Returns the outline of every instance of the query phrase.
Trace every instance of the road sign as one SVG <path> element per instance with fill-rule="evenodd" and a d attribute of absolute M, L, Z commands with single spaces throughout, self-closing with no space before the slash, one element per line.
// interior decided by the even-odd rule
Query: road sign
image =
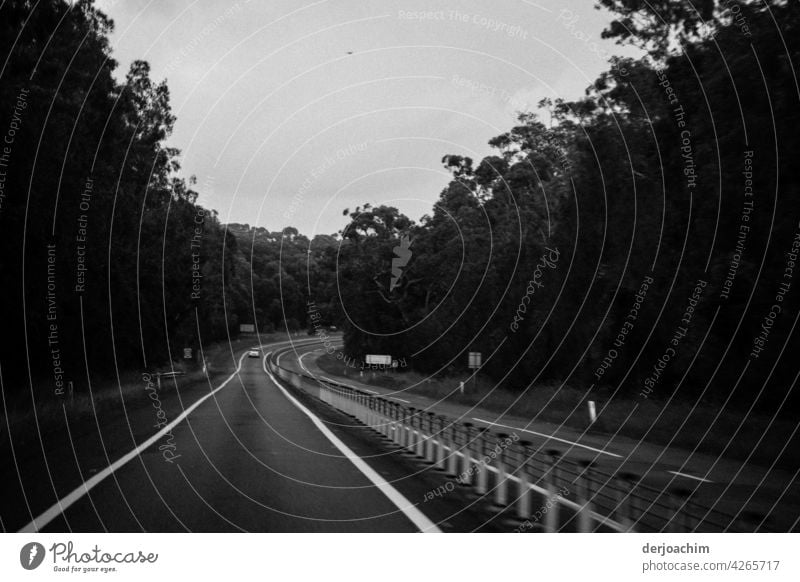
<path fill-rule="evenodd" d="M 369 364 L 391 366 L 392 362 L 392 359 L 391 355 L 386 355 L 366 354 L 366 363 Z"/>
<path fill-rule="evenodd" d="M 254 324 L 240 324 L 240 333 L 255 333 L 255 328 Z"/>
<path fill-rule="evenodd" d="M 468 357 L 468 367 L 471 369 L 477 369 L 481 367 L 482 360 L 482 356 L 481 352 L 469 352 Z"/>
<path fill-rule="evenodd" d="M 186 359 L 192 359 L 192 348 L 188 347 L 187 347 L 183 349 L 183 358 Z"/>

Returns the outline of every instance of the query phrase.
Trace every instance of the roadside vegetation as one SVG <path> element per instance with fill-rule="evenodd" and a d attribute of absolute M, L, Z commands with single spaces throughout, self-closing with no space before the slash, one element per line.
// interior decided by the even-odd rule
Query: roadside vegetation
<path fill-rule="evenodd" d="M 562 425 L 592 434 L 617 435 L 658 445 L 675 447 L 690 451 L 742 461 L 747 460 L 752 464 L 766 466 L 776 459 L 779 468 L 794 469 L 800 461 L 795 421 L 729 409 L 724 410 L 701 403 L 695 404 L 680 401 L 666 402 L 651 400 L 642 404 L 629 397 L 615 397 L 607 387 L 591 393 L 580 387 L 551 383 L 538 385 L 522 393 L 499 388 L 487 377 L 478 377 L 476 382 L 465 374 L 442 377 L 433 377 L 415 372 L 362 371 L 346 366 L 341 359 L 326 354 L 316 358 L 316 364 L 333 379 L 354 380 L 369 385 L 422 395 L 434 400 L 474 407 L 556 427 Z M 587 405 L 588 400 L 595 400 L 599 416 L 590 426 Z M 463 395 L 458 388 L 461 382 L 466 386 Z M 775 454 L 786 449 L 779 458 Z"/>

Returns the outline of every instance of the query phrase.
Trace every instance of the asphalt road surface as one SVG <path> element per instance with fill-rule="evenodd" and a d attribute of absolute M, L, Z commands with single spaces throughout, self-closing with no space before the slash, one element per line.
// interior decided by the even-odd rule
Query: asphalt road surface
<path fill-rule="evenodd" d="M 21 461 L 5 474 L 20 483 L 3 504 L 3 530 L 64 532 L 140 531 L 391 532 L 495 530 L 496 524 L 486 521 L 479 502 L 464 495 L 425 507 L 425 493 L 439 484 L 442 477 L 402 454 L 385 449 L 368 428 L 351 426 L 352 421 L 319 403 L 295 397 L 272 381 L 263 368 L 263 358 L 240 357 L 240 371 L 202 392 L 170 400 L 165 388 L 163 410 L 169 424 L 155 422 L 158 411 L 148 406 L 131 412 L 124 425 L 98 427 L 97 434 L 71 438 L 66 445 L 42 447 L 47 454 Z M 136 433 L 137 447 L 125 447 L 125 432 Z M 265 345 L 264 355 L 273 348 Z"/>

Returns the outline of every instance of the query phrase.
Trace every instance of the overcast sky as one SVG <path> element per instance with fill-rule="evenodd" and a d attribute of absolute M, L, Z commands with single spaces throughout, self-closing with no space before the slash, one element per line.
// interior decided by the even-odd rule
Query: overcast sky
<path fill-rule="evenodd" d="M 297 0 L 241 0 L 232 3 L 209 0 L 99 0 L 98 5 L 116 22 L 112 42 L 122 78 L 133 58 L 148 60 L 155 80 L 167 79 L 177 120 L 170 144 L 181 149 L 184 175 L 196 175 L 201 205 L 217 209 L 223 222 L 241 222 L 277 230 L 290 225 L 309 235 L 337 232 L 346 224 L 341 210 L 368 203 L 394 205 L 414 220 L 429 212 L 449 178 L 441 164 L 443 154 L 471 155 L 477 161 L 491 152 L 487 140 L 513 127 L 516 110 L 534 109 L 542 97 L 576 99 L 605 67 L 609 55 L 627 52 L 599 36 L 611 16 L 593 8 L 593 0 L 523 0 L 403 1 L 328 0 L 305 3 Z"/>

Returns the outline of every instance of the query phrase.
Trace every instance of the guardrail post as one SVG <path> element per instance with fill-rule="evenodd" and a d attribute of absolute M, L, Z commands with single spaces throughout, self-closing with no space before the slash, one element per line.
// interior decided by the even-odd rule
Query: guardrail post
<path fill-rule="evenodd" d="M 550 449 L 547 453 L 549 461 L 549 468 L 545 474 L 546 487 L 548 492 L 547 501 L 547 512 L 545 516 L 544 524 L 546 532 L 551 533 L 558 531 L 559 517 L 559 512 L 557 486 L 557 466 L 561 456 L 559 451 Z"/>
<path fill-rule="evenodd" d="M 415 431 L 416 415 L 416 409 L 413 407 L 408 407 L 408 429 L 407 450 L 412 453 L 415 453 L 416 447 L 416 435 Z"/>
<path fill-rule="evenodd" d="M 372 406 L 373 404 L 371 395 L 364 395 L 365 413 L 365 423 L 368 428 L 372 428 L 373 424 L 373 413 Z"/>
<path fill-rule="evenodd" d="M 495 461 L 495 466 L 497 470 L 496 476 L 495 497 L 495 504 L 502 507 L 507 505 L 507 479 L 506 464 L 507 460 L 505 442 L 508 437 L 505 433 L 496 434 L 497 442 L 494 449 L 497 454 Z M 499 451 L 497 450 L 499 446 Z"/>
<path fill-rule="evenodd" d="M 457 452 L 458 447 L 457 436 L 457 422 L 450 422 L 447 432 L 448 435 L 447 442 L 449 449 L 449 455 L 447 458 L 447 467 L 446 472 L 453 477 L 457 476 L 458 472 L 458 462 L 459 456 Z"/>
<path fill-rule="evenodd" d="M 406 419 L 407 411 L 406 407 L 402 405 L 398 405 L 397 412 L 398 422 L 397 427 L 398 433 L 398 444 L 401 449 L 405 449 L 407 444 L 407 440 Z"/>
<path fill-rule="evenodd" d="M 738 528 L 739 532 L 750 533 L 757 533 L 761 528 L 765 526 L 769 527 L 769 517 L 763 513 L 752 511 L 744 511 L 741 515 L 741 519 Z M 727 528 L 726 531 L 730 531 Z"/>
<path fill-rule="evenodd" d="M 466 486 L 472 484 L 473 480 L 472 476 L 473 472 L 472 467 L 472 459 L 471 450 L 473 446 L 474 434 L 474 428 L 471 422 L 463 423 L 465 437 L 463 446 L 461 450 L 463 454 L 462 461 L 462 472 L 463 482 Z"/>
<path fill-rule="evenodd" d="M 581 469 L 581 475 L 577 483 L 577 489 L 578 502 L 581 506 L 578 512 L 578 533 L 589 533 L 593 531 L 591 514 L 592 510 L 592 470 L 594 463 L 590 461 L 579 461 L 579 465 Z"/>
<path fill-rule="evenodd" d="M 617 490 L 617 505 L 616 512 L 617 520 L 622 524 L 626 531 L 633 531 L 632 507 L 631 500 L 633 479 L 636 477 L 629 473 L 621 473 L 616 476 Z"/>
<path fill-rule="evenodd" d="M 476 482 L 476 492 L 480 495 L 485 495 L 488 490 L 488 471 L 486 439 L 486 434 L 489 428 L 479 428 L 476 443 L 478 471 Z"/>
<path fill-rule="evenodd" d="M 443 471 L 445 468 L 445 430 L 447 419 L 442 416 L 437 416 L 437 426 L 438 430 L 436 435 L 437 439 L 435 467 L 438 469 Z"/>
<path fill-rule="evenodd" d="M 522 520 L 528 520 L 532 514 L 531 507 L 531 492 L 529 474 L 530 465 L 529 460 L 532 443 L 522 439 L 519 443 L 519 465 L 517 469 L 517 474 L 519 479 L 518 488 L 517 517 Z"/>
<path fill-rule="evenodd" d="M 436 455 L 434 439 L 436 428 L 436 415 L 432 412 L 428 412 L 427 415 L 428 436 L 426 441 L 425 454 L 425 462 L 434 463 Z"/>
<path fill-rule="evenodd" d="M 670 492 L 670 497 L 672 509 L 672 515 L 668 524 L 670 532 L 686 532 L 691 531 L 689 527 L 687 517 L 683 509 L 688 503 L 691 493 L 690 491 L 682 488 L 676 488 Z"/>
<path fill-rule="evenodd" d="M 392 439 L 398 446 L 402 446 L 402 425 L 400 422 L 400 411 L 402 406 L 395 402 L 391 402 L 392 432 Z"/>
<path fill-rule="evenodd" d="M 381 425 L 382 429 L 381 432 L 385 437 L 390 437 L 390 424 L 388 414 L 388 401 L 381 398 Z"/>
<path fill-rule="evenodd" d="M 367 394 L 359 391 L 357 394 L 357 403 L 358 411 L 357 416 L 362 422 L 366 421 L 368 413 L 367 400 Z"/>
<path fill-rule="evenodd" d="M 416 447 L 416 455 L 421 458 L 424 458 L 425 448 L 426 441 L 424 435 L 423 427 L 425 419 L 425 414 L 423 410 L 418 410 L 418 425 Z"/>
<path fill-rule="evenodd" d="M 402 405 L 398 405 L 398 445 L 402 448 L 400 449 L 405 449 L 407 445 L 407 408 Z"/>

